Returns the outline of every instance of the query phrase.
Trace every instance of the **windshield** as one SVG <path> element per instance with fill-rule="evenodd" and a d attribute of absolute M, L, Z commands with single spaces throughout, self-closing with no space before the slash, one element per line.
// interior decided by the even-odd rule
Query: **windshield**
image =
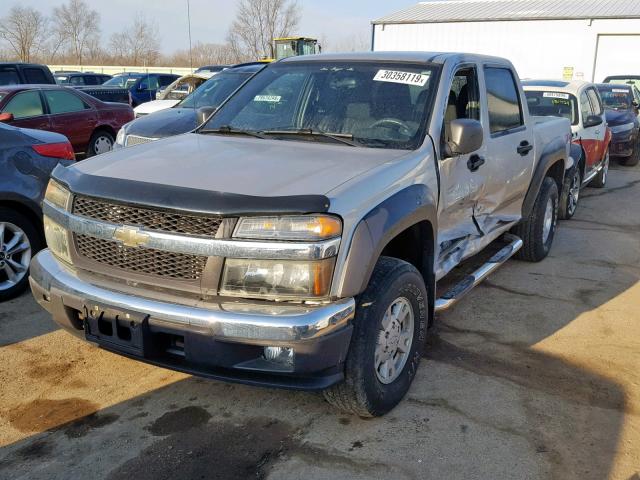
<path fill-rule="evenodd" d="M 631 91 L 627 88 L 604 87 L 600 87 L 599 90 L 605 108 L 620 110 L 624 110 L 631 109 L 633 101 Z"/>
<path fill-rule="evenodd" d="M 535 91 L 525 91 L 530 114 L 536 116 L 553 116 L 567 118 L 573 126 L 578 124 L 578 118 L 577 101 L 576 97 L 570 94 L 561 92 Z"/>
<path fill-rule="evenodd" d="M 211 107 L 216 108 L 221 105 L 223 101 L 249 78 L 254 74 L 251 73 L 221 73 L 211 78 L 205 82 L 175 107 L 184 108 L 192 108 Z"/>
<path fill-rule="evenodd" d="M 68 84 L 69 82 L 69 77 L 67 76 L 56 75 L 54 77 L 57 84 Z"/>
<path fill-rule="evenodd" d="M 103 85 L 110 86 L 122 87 L 127 88 L 134 84 L 137 81 L 138 77 L 133 77 L 126 75 L 117 75 L 103 83 Z"/>
<path fill-rule="evenodd" d="M 333 141 L 326 133 L 348 137 L 360 146 L 402 149 L 416 149 L 424 138 L 427 110 L 435 89 L 433 79 L 435 67 L 405 63 L 349 62 L 313 62 L 273 64 L 261 72 L 223 106 L 202 129 L 203 133 L 213 130 L 240 130 L 258 132 L 284 140 Z"/>
<path fill-rule="evenodd" d="M 640 78 L 611 78 L 605 81 L 607 83 L 616 84 L 631 85 L 636 87 L 634 88 L 640 89 Z"/>

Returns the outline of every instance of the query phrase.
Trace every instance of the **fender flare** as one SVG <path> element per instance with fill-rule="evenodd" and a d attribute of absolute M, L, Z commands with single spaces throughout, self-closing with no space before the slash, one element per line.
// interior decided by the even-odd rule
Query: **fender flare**
<path fill-rule="evenodd" d="M 566 142 L 560 138 L 556 138 L 546 146 L 539 159 L 534 170 L 530 184 L 523 203 L 522 214 L 522 218 L 528 218 L 532 210 L 544 179 L 552 165 L 559 161 L 563 161 L 563 178 L 559 180 L 561 186 L 564 179 L 564 169 L 566 153 Z"/>
<path fill-rule="evenodd" d="M 430 223 L 432 236 L 429 248 L 433 251 L 437 226 L 437 210 L 435 196 L 431 190 L 425 185 L 412 185 L 394 194 L 369 211 L 358 224 L 351 239 L 343 273 L 344 281 L 338 296 L 342 297 L 355 296 L 361 293 L 366 289 L 375 266 L 382 252 L 392 239 L 408 228 L 425 220 Z M 425 278 L 425 283 L 433 289 L 435 282 L 430 278 Z M 433 258 L 426 274 L 433 277 Z M 430 292 L 430 303 L 433 303 L 433 292 Z"/>

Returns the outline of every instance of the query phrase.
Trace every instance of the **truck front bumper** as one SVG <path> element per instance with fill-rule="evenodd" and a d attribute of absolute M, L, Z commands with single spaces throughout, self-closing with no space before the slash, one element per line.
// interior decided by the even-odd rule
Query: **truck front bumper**
<path fill-rule="evenodd" d="M 55 322 L 68 331 L 109 350 L 156 365 L 207 377 L 251 384 L 309 390 L 323 389 L 343 379 L 343 366 L 349 346 L 356 301 L 350 298 L 319 306 L 275 304 L 270 302 L 222 301 L 215 303 L 192 301 L 193 305 L 178 304 L 124 293 L 90 283 L 57 261 L 48 250 L 43 250 L 33 259 L 30 269 L 30 285 L 35 298 L 52 316 Z M 264 347 L 280 347 L 294 351 L 287 362 L 267 360 L 264 355 Z"/>

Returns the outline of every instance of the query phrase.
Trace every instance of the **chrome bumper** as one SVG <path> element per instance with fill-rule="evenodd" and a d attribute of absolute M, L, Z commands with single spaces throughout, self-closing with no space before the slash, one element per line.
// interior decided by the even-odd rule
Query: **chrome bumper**
<path fill-rule="evenodd" d="M 77 324 L 77 313 L 95 308 L 93 304 L 111 308 L 137 312 L 149 316 L 149 325 L 196 333 L 223 340 L 260 344 L 273 341 L 287 343 L 313 340 L 346 327 L 354 316 L 355 302 L 353 298 L 343 299 L 333 303 L 318 306 L 241 302 L 204 303 L 195 301 L 193 306 L 165 302 L 122 293 L 89 283 L 78 277 L 75 273 L 58 262 L 48 250 L 43 250 L 33 259 L 30 269 L 30 285 L 35 298 L 53 317 L 60 326 L 79 336 L 84 334 Z"/>

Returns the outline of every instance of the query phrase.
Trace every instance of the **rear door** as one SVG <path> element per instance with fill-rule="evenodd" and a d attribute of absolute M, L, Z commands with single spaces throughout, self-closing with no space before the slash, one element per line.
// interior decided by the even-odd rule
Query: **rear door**
<path fill-rule="evenodd" d="M 485 94 L 483 97 L 485 122 L 485 142 L 487 150 L 485 191 L 480 198 L 475 211 L 475 218 L 482 232 L 486 234 L 508 222 L 520 219 L 522 214 L 522 203 L 528 189 L 535 161 L 534 141 L 534 125 L 525 122 L 524 96 L 515 73 L 508 66 L 486 64 L 483 69 Z"/>
<path fill-rule="evenodd" d="M 606 118 L 602 101 L 600 96 L 595 87 L 589 87 L 587 90 L 587 95 L 591 104 L 592 110 L 596 116 L 600 117 L 602 123 L 596 127 L 594 131 L 596 143 L 594 148 L 595 160 L 595 164 L 598 165 L 604 157 L 608 143 Z"/>
<path fill-rule="evenodd" d="M 44 90 L 43 93 L 48 110 L 51 123 L 51 130 L 58 133 L 65 135 L 73 145 L 75 151 L 85 151 L 86 146 L 97 124 L 97 113 L 94 108 L 86 103 L 77 95 L 70 90 Z"/>
<path fill-rule="evenodd" d="M 11 124 L 18 127 L 45 130 L 50 130 L 50 124 L 49 118 L 46 114 L 39 89 L 19 92 L 8 99 L 2 109 L 2 113 L 12 113 L 14 116 L 14 120 Z"/>

